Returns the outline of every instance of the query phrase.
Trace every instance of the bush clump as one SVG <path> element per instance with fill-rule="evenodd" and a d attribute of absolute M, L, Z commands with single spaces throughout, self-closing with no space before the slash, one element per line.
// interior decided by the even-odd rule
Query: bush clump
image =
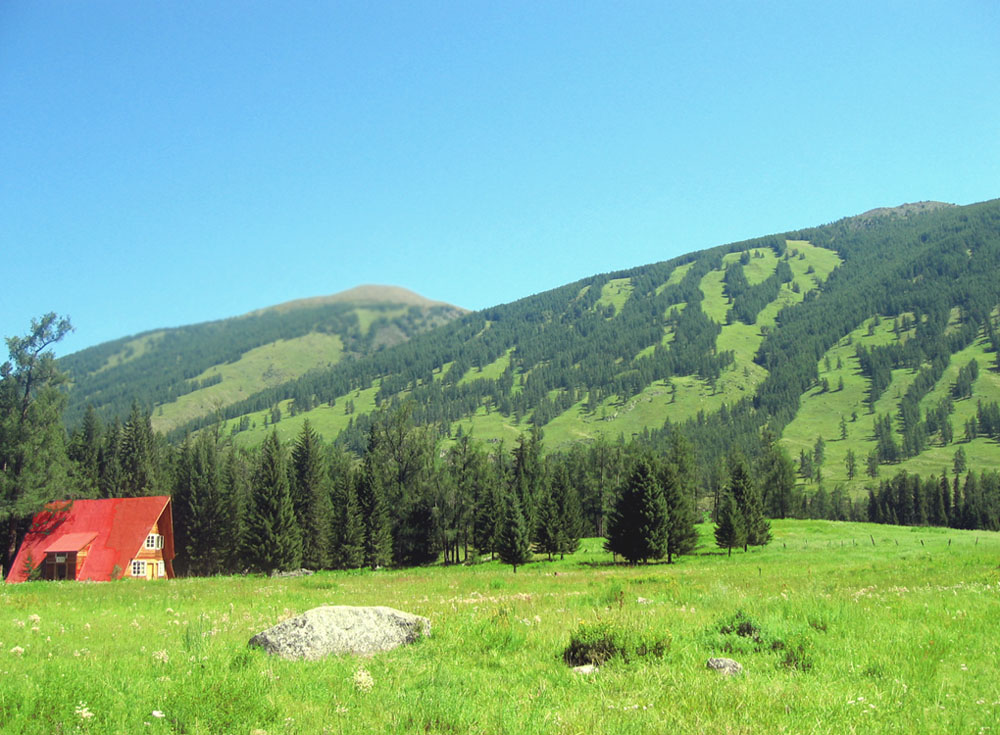
<path fill-rule="evenodd" d="M 570 667 L 588 664 L 601 665 L 612 659 L 617 659 L 627 662 L 643 657 L 662 657 L 669 648 L 670 638 L 632 629 L 606 621 L 600 621 L 593 623 L 581 623 L 577 630 L 570 636 L 570 641 L 563 653 L 563 659 Z"/>
<path fill-rule="evenodd" d="M 803 633 L 792 633 L 780 636 L 769 630 L 742 610 L 718 624 L 707 632 L 707 643 L 710 648 L 732 654 L 744 654 L 764 652 L 773 652 L 779 654 L 781 664 L 786 667 L 806 671 L 813 669 L 811 638 Z M 816 626 L 811 625 L 812 629 L 819 630 Z"/>

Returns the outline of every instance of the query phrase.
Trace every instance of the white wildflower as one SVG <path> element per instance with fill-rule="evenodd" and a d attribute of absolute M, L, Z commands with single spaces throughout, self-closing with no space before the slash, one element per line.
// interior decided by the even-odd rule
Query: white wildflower
<path fill-rule="evenodd" d="M 33 624 L 37 625 L 41 620 L 40 616 L 36 614 L 31 614 L 33 615 L 29 615 L 28 620 L 30 622 Z"/>
<path fill-rule="evenodd" d="M 363 667 L 362 667 L 355 671 L 352 678 L 355 687 L 358 691 L 367 692 L 373 688 L 374 684 L 374 680 L 371 674 Z"/>
<path fill-rule="evenodd" d="M 75 713 L 82 719 L 88 719 L 93 717 L 95 715 L 89 709 L 87 705 L 84 701 L 80 701 L 75 709 Z"/>
<path fill-rule="evenodd" d="M 151 714 L 152 714 L 152 717 L 157 718 L 164 718 L 165 714 L 161 711 L 157 710 L 153 710 Z"/>
<path fill-rule="evenodd" d="M 9 652 L 14 655 L 19 657 L 23 656 L 24 652 L 23 648 L 19 646 L 14 646 Z"/>
<path fill-rule="evenodd" d="M 169 653 L 165 650 L 159 650 L 153 652 L 152 657 L 155 660 L 165 664 L 169 662 Z"/>

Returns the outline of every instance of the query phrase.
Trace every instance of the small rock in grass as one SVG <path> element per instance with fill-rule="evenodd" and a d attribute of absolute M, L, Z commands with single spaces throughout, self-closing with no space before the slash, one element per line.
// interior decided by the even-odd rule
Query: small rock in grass
<path fill-rule="evenodd" d="M 706 664 L 707 668 L 715 670 L 724 675 L 734 675 L 742 673 L 743 669 L 742 665 L 733 659 L 727 658 L 709 658 Z"/>
<path fill-rule="evenodd" d="M 572 672 L 582 675 L 589 675 L 598 672 L 598 667 L 593 664 L 586 664 L 578 666 L 572 668 Z"/>

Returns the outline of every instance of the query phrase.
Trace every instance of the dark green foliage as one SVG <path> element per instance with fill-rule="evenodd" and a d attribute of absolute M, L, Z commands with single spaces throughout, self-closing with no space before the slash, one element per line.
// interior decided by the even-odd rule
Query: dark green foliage
<path fill-rule="evenodd" d="M 745 535 L 744 550 L 750 545 L 765 545 L 771 540 L 770 525 L 764 515 L 761 494 L 750 473 L 744 457 L 738 452 L 731 455 L 729 462 L 729 480 L 728 489 L 742 518 Z"/>
<path fill-rule="evenodd" d="M 26 337 L 6 337 L 10 360 L 0 365 L 0 528 L 4 534 L 1 559 L 4 569 L 9 569 L 30 519 L 48 501 L 65 496 L 66 449 L 61 417 L 66 398 L 57 388 L 66 379 L 56 367 L 54 356 L 49 348 L 72 329 L 69 320 L 50 313 L 38 320 L 32 320 L 30 332 Z"/>
<path fill-rule="evenodd" d="M 590 664 L 599 666 L 613 660 L 629 663 L 643 657 L 662 658 L 669 649 L 671 641 L 669 636 L 664 636 L 634 629 L 607 621 L 599 621 L 592 623 L 583 623 L 571 634 L 569 643 L 563 652 L 563 661 L 570 666 Z"/>
<path fill-rule="evenodd" d="M 746 529 L 746 524 L 742 513 L 740 512 L 732 492 L 728 491 L 724 494 L 717 512 L 717 521 L 714 533 L 716 543 L 719 548 L 726 549 L 730 556 L 733 548 L 745 545 L 747 536 Z"/>
<path fill-rule="evenodd" d="M 373 466 L 374 457 L 367 455 L 357 484 L 357 495 L 360 514 L 364 524 L 363 560 L 365 565 L 373 569 L 390 565 L 392 561 L 393 540 L 389 513 L 380 474 Z"/>
<path fill-rule="evenodd" d="M 621 556 L 631 564 L 661 558 L 667 554 L 668 511 L 661 487 L 651 460 L 644 455 L 635 461 L 608 521 L 605 549 Z"/>
<path fill-rule="evenodd" d="M 697 479 L 693 453 L 690 446 L 682 434 L 674 431 L 669 440 L 669 450 L 660 472 L 660 482 L 663 489 L 664 501 L 667 507 L 667 544 L 666 549 L 668 563 L 672 562 L 674 556 L 691 553 L 697 544 L 698 534 L 695 525 L 700 519 L 696 511 Z"/>
<path fill-rule="evenodd" d="M 252 494 L 245 528 L 244 541 L 245 562 L 251 570 L 265 572 L 294 569 L 300 566 L 302 542 L 290 490 L 286 453 L 279 440 L 276 432 L 272 431 L 262 445 L 251 483 Z"/>
<path fill-rule="evenodd" d="M 210 575 L 219 573 L 227 568 L 225 545 L 229 528 L 229 500 L 223 490 L 223 481 L 215 438 L 213 432 L 205 431 L 193 442 L 187 441 L 180 447 L 175 474 L 175 483 L 172 497 L 175 534 L 176 567 L 179 574 Z"/>
<path fill-rule="evenodd" d="M 292 496 L 298 525 L 302 533 L 302 563 L 309 569 L 325 569 L 331 566 L 331 550 L 330 533 L 333 519 L 332 492 L 325 462 L 325 454 L 322 441 L 307 419 L 303 425 L 292 451 Z"/>
<path fill-rule="evenodd" d="M 332 551 L 332 560 L 335 567 L 342 569 L 357 569 L 365 564 L 365 537 L 366 528 L 354 480 L 349 477 L 338 483 L 337 502 L 334 511 L 335 526 L 333 535 L 335 542 Z"/>
<path fill-rule="evenodd" d="M 795 502 L 795 472 L 793 462 L 784 449 L 775 439 L 773 434 L 769 434 L 764 443 L 766 448 L 760 461 L 757 473 L 763 496 L 762 501 L 769 517 L 785 518 L 793 513 Z"/>
<path fill-rule="evenodd" d="M 133 402 L 129 415 L 121 430 L 119 454 L 121 467 L 121 478 L 117 496 L 124 497 L 137 497 L 157 494 L 156 471 L 157 462 L 156 449 L 150 415 L 139 407 L 138 402 Z"/>
<path fill-rule="evenodd" d="M 501 561 L 506 564 L 511 564 L 515 573 L 518 566 L 531 560 L 530 535 L 526 521 L 520 507 L 520 501 L 514 493 L 506 492 L 503 502 L 503 513 L 497 539 L 497 552 Z"/>

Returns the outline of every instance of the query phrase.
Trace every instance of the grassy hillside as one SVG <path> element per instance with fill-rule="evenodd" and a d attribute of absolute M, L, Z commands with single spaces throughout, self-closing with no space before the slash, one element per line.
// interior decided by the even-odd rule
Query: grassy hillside
<path fill-rule="evenodd" d="M 1000 685 L 993 673 L 995 631 L 1000 622 L 996 565 L 1000 539 L 995 533 L 782 520 L 774 523 L 771 545 L 727 558 L 707 547 L 675 565 L 615 566 L 594 538 L 566 560 L 522 565 L 516 575 L 498 563 L 359 573 L 331 572 L 295 579 L 243 577 L 93 584 L 35 582 L 0 587 L 0 670 L 4 673 L 0 717 L 7 735 L 55 732 L 320 733 L 384 732 L 595 733 L 729 732 L 892 733 L 992 732 L 1000 714 Z M 387 605 L 430 617 L 433 635 L 416 645 L 364 659 L 347 656 L 311 662 L 279 661 L 245 645 L 253 633 L 322 604 Z M 589 676 L 574 674 L 562 660 L 563 649 L 582 625 L 668 642 L 663 655 L 611 661 Z M 727 679 L 705 668 L 711 656 L 732 656 L 744 666 L 743 675 Z M 725 630 L 737 619 L 761 641 Z"/>
<path fill-rule="evenodd" d="M 132 400 L 154 407 L 154 428 L 165 433 L 192 421 L 211 417 L 226 407 L 272 387 L 284 385 L 312 371 L 331 368 L 346 356 L 359 357 L 400 343 L 459 316 L 462 310 L 421 296 L 402 288 L 387 286 L 363 286 L 334 295 L 294 301 L 259 310 L 236 318 L 153 332 L 100 345 L 63 358 L 60 362 L 73 381 L 66 418 L 71 425 L 78 421 L 87 405 L 93 405 L 104 418 L 126 415 Z"/>
<path fill-rule="evenodd" d="M 70 413 L 82 411 L 84 396 L 107 407 L 127 405 L 133 397 L 154 408 L 156 425 L 176 438 L 222 418 L 224 432 L 246 446 L 257 444 L 274 423 L 283 439 L 295 435 L 306 417 L 328 438 L 360 451 L 374 410 L 397 402 L 412 401 L 414 422 L 434 426 L 445 440 L 461 432 L 489 442 L 511 442 L 535 424 L 544 430 L 547 451 L 602 438 L 658 442 L 677 426 L 694 439 L 703 472 L 707 473 L 735 446 L 752 458 L 761 452 L 761 437 L 774 433 L 794 458 L 812 453 L 820 436 L 826 449 L 817 473 L 799 479 L 808 490 L 844 485 L 855 495 L 876 478 L 864 475 L 868 454 L 878 445 L 873 421 L 889 417 L 900 455 L 881 459 L 879 478 L 901 469 L 927 474 L 951 465 L 958 447 L 976 468 L 1000 467 L 995 449 L 1000 433 L 988 431 L 966 443 L 963 428 L 980 405 L 1000 401 L 996 354 L 1000 284 L 1000 200 L 960 208 L 928 202 L 872 211 L 823 226 L 726 245 L 663 262 L 595 276 L 482 312 L 465 314 L 413 298 L 392 304 L 368 290 L 264 311 L 236 320 L 189 328 L 195 336 L 167 330 L 127 339 L 66 363 L 74 376 Z M 968 393 L 949 408 L 950 438 L 925 428 L 962 370 L 974 358 L 982 368 Z M 856 457 L 855 476 L 848 480 L 847 453 Z"/>
<path fill-rule="evenodd" d="M 857 493 L 874 479 L 864 474 L 864 459 L 875 447 L 874 416 L 890 414 L 899 426 L 900 400 L 917 374 L 913 369 L 893 369 L 891 383 L 870 412 L 864 404 L 869 382 L 860 372 L 855 352 L 856 345 L 904 344 L 913 332 L 895 332 L 893 319 L 873 317 L 824 354 L 817 367 L 820 376 L 830 387 L 829 391 L 821 384 L 803 394 L 797 416 L 785 428 L 782 441 L 794 459 L 803 451 L 812 452 L 817 438 L 822 437 L 825 443 L 825 457 L 821 466 L 823 483 L 828 487 L 841 484 Z M 885 477 L 900 470 L 925 476 L 953 473 L 955 453 L 961 448 L 970 466 L 985 469 L 1000 469 L 1000 456 L 995 439 L 982 436 L 967 442 L 962 431 L 965 422 L 976 415 L 977 402 L 1000 402 L 1000 374 L 997 370 L 997 357 L 984 334 L 980 333 L 973 344 L 951 355 L 946 369 L 933 388 L 921 401 L 921 408 L 926 412 L 950 395 L 960 369 L 974 359 L 982 368 L 974 384 L 973 397 L 956 400 L 950 419 L 956 437 L 949 444 L 936 439 L 919 455 L 880 468 L 880 476 Z M 853 481 L 848 479 L 846 461 L 848 451 L 853 451 L 858 461 L 858 472 Z M 800 478 L 802 485 L 815 490 L 820 483 Z M 842 438 L 841 417 L 845 419 L 846 437 Z"/>

